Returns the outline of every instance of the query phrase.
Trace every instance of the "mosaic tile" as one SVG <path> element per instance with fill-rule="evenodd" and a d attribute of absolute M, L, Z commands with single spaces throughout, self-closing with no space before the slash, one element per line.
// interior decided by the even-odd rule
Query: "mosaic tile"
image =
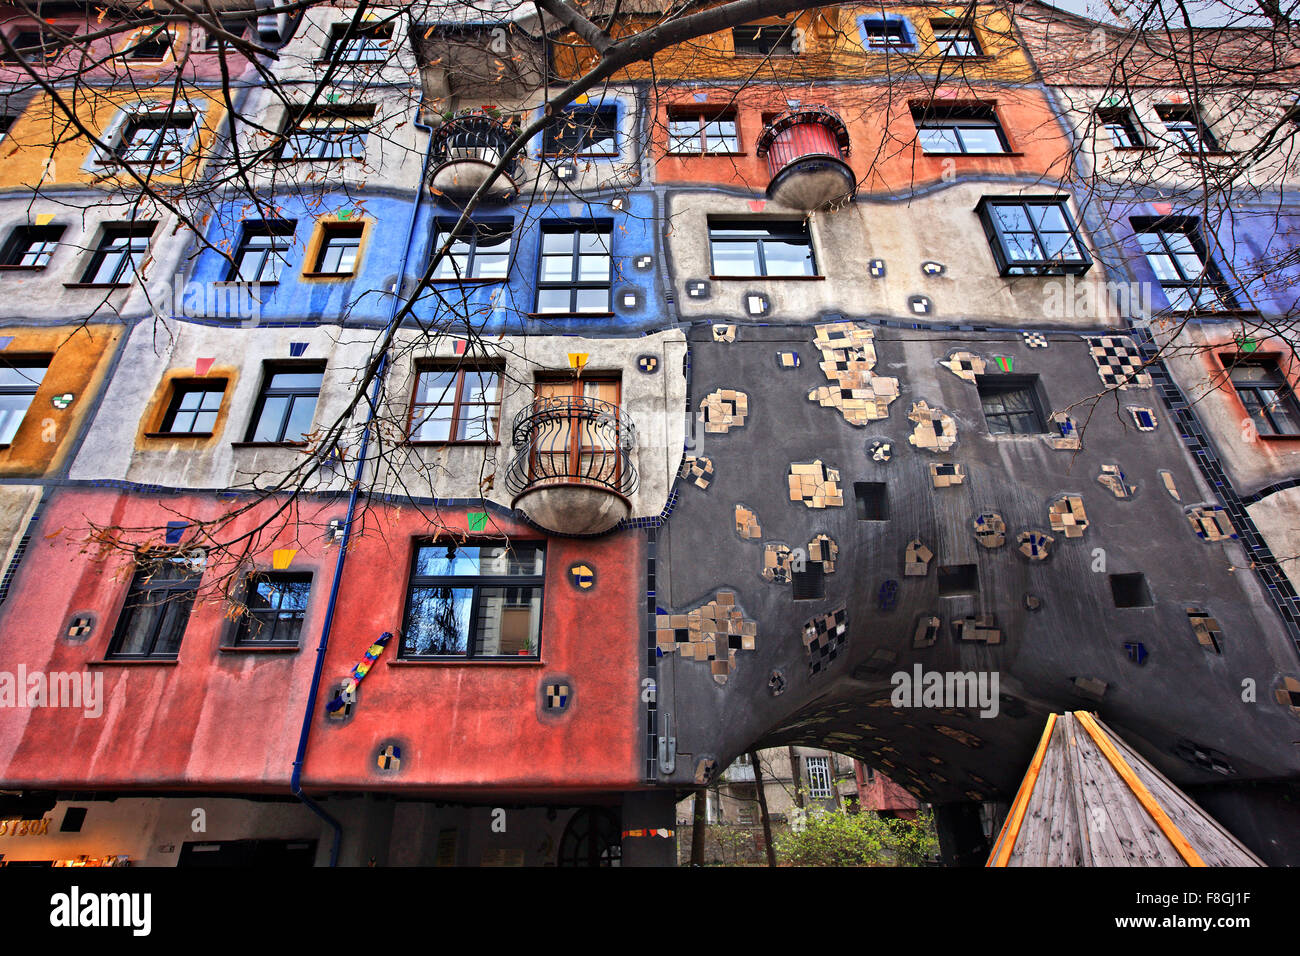
<path fill-rule="evenodd" d="M 737 326 L 729 324 L 714 324 L 712 327 L 712 336 L 714 342 L 723 343 L 735 342 L 737 331 Z"/>
<path fill-rule="evenodd" d="M 1176 485 L 1172 472 L 1165 470 L 1160 470 L 1158 473 L 1161 478 L 1163 486 L 1169 495 L 1176 501 L 1181 501 L 1180 495 Z"/>
<path fill-rule="evenodd" d="M 843 507 L 843 493 L 838 484 L 840 477 L 839 470 L 826 467 L 819 459 L 811 463 L 791 463 L 787 479 L 788 483 L 789 497 L 792 502 L 802 502 L 807 508 Z"/>
<path fill-rule="evenodd" d="M 562 710 L 567 708 L 571 694 L 570 687 L 567 683 L 550 683 L 545 686 L 544 696 L 545 700 L 544 705 L 546 710 Z"/>
<path fill-rule="evenodd" d="M 921 315 L 927 315 L 931 313 L 932 309 L 932 302 L 928 296 L 922 295 L 913 295 L 908 297 L 908 309 L 912 314 Z"/>
<path fill-rule="evenodd" d="M 972 522 L 973 530 L 978 542 L 985 548 L 991 549 L 1003 546 L 1006 541 L 1006 525 L 1001 515 L 993 512 L 979 514 Z"/>
<path fill-rule="evenodd" d="M 861 327 L 851 321 L 816 325 L 814 343 L 821 353 L 820 367 L 832 385 L 818 387 L 809 391 L 807 398 L 824 406 L 837 408 L 850 424 L 858 425 L 888 417 L 890 404 L 898 398 L 899 388 L 896 378 L 875 375 L 873 371 L 877 363 L 873 330 Z"/>
<path fill-rule="evenodd" d="M 1136 493 L 1136 487 L 1127 483 L 1125 475 L 1118 465 L 1112 464 L 1102 464 L 1101 472 L 1097 477 L 1097 481 L 1110 491 L 1116 498 L 1123 499 L 1131 498 Z"/>
<path fill-rule="evenodd" d="M 1275 698 L 1282 706 L 1290 708 L 1295 715 L 1300 716 L 1300 680 L 1288 676 L 1283 678 L 1281 684 L 1275 691 Z"/>
<path fill-rule="evenodd" d="M 1005 373 L 1009 373 L 1014 371 L 1014 361 L 1013 357 L 998 355 L 992 356 L 992 363 L 996 368 Z"/>
<path fill-rule="evenodd" d="M 1153 383 L 1150 373 L 1143 370 L 1144 360 L 1140 350 L 1131 338 L 1124 336 L 1104 336 L 1088 339 L 1091 354 L 1103 385 L 1108 388 L 1150 387 Z"/>
<path fill-rule="evenodd" d="M 1042 608 L 1042 600 L 1035 595 L 1029 593 L 1025 593 L 1022 602 L 1026 610 L 1036 611 Z"/>
<path fill-rule="evenodd" d="M 66 636 L 71 639 L 84 639 L 89 637 L 93 631 L 95 620 L 94 616 L 89 614 L 74 615 L 70 620 L 66 632 Z"/>
<path fill-rule="evenodd" d="M 578 590 L 587 591 L 594 587 L 596 580 L 596 573 L 588 564 L 576 564 L 569 569 L 570 581 Z"/>
<path fill-rule="evenodd" d="M 942 626 L 941 619 L 937 616 L 922 616 L 918 621 L 914 632 L 912 644 L 913 648 L 923 648 L 932 646 L 937 642 Z"/>
<path fill-rule="evenodd" d="M 1052 532 L 1064 533 L 1067 538 L 1081 538 L 1089 523 L 1081 497 L 1066 495 L 1049 504 L 1048 514 Z"/>
<path fill-rule="evenodd" d="M 1055 541 L 1054 537 L 1039 531 L 1033 530 L 1022 532 L 1017 536 L 1018 550 L 1031 560 L 1043 560 L 1048 557 L 1051 544 Z"/>
<path fill-rule="evenodd" d="M 1146 407 L 1128 406 L 1128 411 L 1139 431 L 1146 432 L 1155 431 L 1159 425 L 1154 409 Z"/>
<path fill-rule="evenodd" d="M 915 425 L 908 442 L 916 447 L 931 451 L 948 451 L 957 441 L 957 429 L 955 419 L 938 407 L 932 408 L 924 400 L 914 403 L 908 417 Z"/>
<path fill-rule="evenodd" d="M 933 488 L 944 488 L 963 484 L 965 477 L 964 466 L 958 463 L 933 462 L 928 465 Z"/>
<path fill-rule="evenodd" d="M 1145 645 L 1141 642 L 1134 642 L 1130 641 L 1123 644 L 1127 658 L 1139 665 L 1143 665 L 1149 655 Z"/>
<path fill-rule="evenodd" d="M 818 534 L 808 543 L 808 562 L 818 563 L 822 565 L 823 574 L 834 574 L 835 567 L 834 563 L 838 554 L 838 546 L 827 534 Z"/>
<path fill-rule="evenodd" d="M 775 583 L 791 583 L 791 566 L 792 552 L 785 544 L 767 544 L 764 548 L 763 561 L 761 575 L 765 580 Z"/>
<path fill-rule="evenodd" d="M 707 299 L 710 295 L 710 283 L 705 280 L 688 280 L 686 283 L 687 293 L 688 297 L 696 299 Z"/>
<path fill-rule="evenodd" d="M 703 490 L 707 490 L 714 476 L 714 466 L 712 460 L 707 457 L 686 455 L 679 470 L 679 476 Z"/>
<path fill-rule="evenodd" d="M 1072 417 L 1063 412 L 1056 412 L 1051 415 L 1052 424 L 1057 428 L 1059 435 L 1050 437 L 1049 442 L 1055 450 L 1080 450 L 1082 445 L 1080 434 L 1076 423 Z"/>
<path fill-rule="evenodd" d="M 748 396 L 742 391 L 731 389 L 719 389 L 706 396 L 700 406 L 705 426 L 705 432 L 719 434 L 728 432 L 731 428 L 743 426 L 748 413 Z"/>
<path fill-rule="evenodd" d="M 847 609 L 843 606 L 833 612 L 818 616 L 807 622 L 802 629 L 802 640 L 808 659 L 809 675 L 815 675 L 831 664 L 847 643 Z"/>
<path fill-rule="evenodd" d="M 382 748 L 377 755 L 377 765 L 380 770 L 396 771 L 400 769 L 401 757 L 401 750 L 399 746 L 391 744 Z"/>
<path fill-rule="evenodd" d="M 656 644 L 665 655 L 676 650 L 684 660 L 708 662 L 713 681 L 722 685 L 736 665 L 737 651 L 756 649 L 757 623 L 746 619 L 736 606 L 734 592 L 719 591 L 713 600 L 684 614 L 656 613 Z"/>
<path fill-rule="evenodd" d="M 761 538 L 762 534 L 760 523 L 754 511 L 738 503 L 735 507 L 735 528 L 738 535 L 744 539 L 756 539 Z"/>
<path fill-rule="evenodd" d="M 951 354 L 941 365 L 949 370 L 959 378 L 971 384 L 976 384 L 976 376 L 985 374 L 985 360 L 977 354 L 967 351 L 959 351 Z"/>
<path fill-rule="evenodd" d="M 801 363 L 800 357 L 797 351 L 787 350 L 783 350 L 776 353 L 778 367 L 785 369 L 792 369 L 800 367 Z"/>
<path fill-rule="evenodd" d="M 746 293 L 744 297 L 745 307 L 748 314 L 755 317 L 767 314 L 770 309 L 770 300 L 765 294 L 759 293 Z"/>
<path fill-rule="evenodd" d="M 918 539 L 912 539 L 905 548 L 904 576 L 925 576 L 928 572 L 929 561 L 933 558 L 933 553 Z"/>
<path fill-rule="evenodd" d="M 1200 539 L 1214 542 L 1227 539 L 1237 539 L 1238 536 L 1226 511 L 1221 506 L 1203 506 L 1190 509 L 1187 515 L 1193 529 Z"/>
<path fill-rule="evenodd" d="M 946 271 L 946 267 L 941 263 L 934 261 L 924 261 L 921 265 L 921 270 L 924 275 L 932 277 L 936 277 L 944 275 Z"/>
<path fill-rule="evenodd" d="M 883 582 L 877 594 L 877 605 L 880 611 L 885 612 L 891 611 L 896 607 L 898 598 L 898 583 L 894 580 L 890 579 Z"/>
<path fill-rule="evenodd" d="M 653 374 L 658 370 L 659 360 L 657 356 L 647 354 L 638 356 L 636 362 L 638 370 L 645 374 Z"/>
<path fill-rule="evenodd" d="M 886 463 L 892 459 L 892 443 L 888 441 L 878 439 L 871 442 L 868 448 L 868 453 L 872 460 L 881 463 Z"/>
<path fill-rule="evenodd" d="M 773 670 L 769 676 L 768 685 L 768 689 L 772 696 L 779 696 L 786 690 L 786 680 L 782 671 L 778 670 Z"/>
<path fill-rule="evenodd" d="M 1030 348 L 1046 348 L 1050 345 L 1047 338 L 1044 334 L 1036 332 L 1021 332 L 1022 336 L 1026 346 Z"/>
<path fill-rule="evenodd" d="M 872 259 L 869 263 L 869 275 L 874 278 L 882 278 L 886 276 L 886 262 L 882 259 Z"/>

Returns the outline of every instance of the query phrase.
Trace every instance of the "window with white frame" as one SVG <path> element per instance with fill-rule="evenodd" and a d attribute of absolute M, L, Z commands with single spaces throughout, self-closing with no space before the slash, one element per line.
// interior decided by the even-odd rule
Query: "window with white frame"
<path fill-rule="evenodd" d="M 826 756 L 816 757 L 805 757 L 805 763 L 809 796 L 818 799 L 828 798 L 832 796 L 832 780 L 829 765 L 829 760 Z"/>

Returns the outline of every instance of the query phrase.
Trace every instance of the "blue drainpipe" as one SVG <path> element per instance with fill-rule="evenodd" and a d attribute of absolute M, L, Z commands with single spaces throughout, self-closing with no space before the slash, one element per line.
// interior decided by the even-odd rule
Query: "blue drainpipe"
<path fill-rule="evenodd" d="M 316 707 L 326 653 L 339 590 L 373 423 L 381 387 L 388 363 L 388 356 L 386 351 L 381 357 L 376 373 L 350 496 L 320 639 L 318 644 L 312 681 L 293 766 L 290 791 L 333 830 L 329 862 L 330 867 L 337 867 L 342 835 L 342 825 L 304 793 L 301 786 L 302 772 L 311 724 Z M 393 293 L 393 304 L 390 323 L 400 307 L 401 293 L 411 249 L 431 153 L 432 128 L 420 121 L 424 100 L 423 87 L 413 126 L 429 135 L 408 229 L 408 236 L 397 278 L 397 287 Z"/>

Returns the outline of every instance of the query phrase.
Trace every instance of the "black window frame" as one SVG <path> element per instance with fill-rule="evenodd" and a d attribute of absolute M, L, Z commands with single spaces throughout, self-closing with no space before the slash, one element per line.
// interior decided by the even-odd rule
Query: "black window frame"
<path fill-rule="evenodd" d="M 373 23 L 355 24 L 350 21 L 331 24 L 329 40 L 319 62 L 336 62 L 340 64 L 361 64 L 385 62 L 393 51 L 393 23 Z"/>
<path fill-rule="evenodd" d="M 541 223 L 541 242 L 539 243 L 535 307 L 535 314 L 554 316 L 597 316 L 612 314 L 613 276 L 614 271 L 613 224 L 611 220 L 596 220 L 547 219 Z M 543 280 L 543 263 L 546 258 L 545 245 L 547 234 L 567 234 L 573 235 L 573 252 L 568 254 L 572 261 L 570 280 Z M 584 234 L 597 234 L 605 236 L 605 256 L 608 261 L 607 278 L 603 281 L 581 278 L 581 267 L 583 256 L 580 237 Z M 569 308 L 567 312 L 542 310 L 543 291 L 569 289 Z M 607 292 L 605 309 L 579 311 L 578 306 L 579 292 L 603 289 Z M 595 255 L 587 252 L 588 258 Z"/>
<path fill-rule="evenodd" d="M 711 107 L 704 105 L 694 106 L 669 106 L 667 114 L 668 154 L 678 156 L 723 156 L 742 155 L 740 132 L 736 109 L 732 107 Z M 709 135 L 708 128 L 713 123 L 731 123 L 732 131 L 729 137 L 734 149 L 709 149 L 709 139 L 724 139 L 725 135 Z M 683 124 L 694 121 L 696 128 L 690 139 L 696 141 L 698 148 L 684 149 L 679 147 L 685 140 L 673 133 L 673 124 Z"/>
<path fill-rule="evenodd" d="M 927 102 L 913 105 L 911 109 L 913 121 L 917 131 L 917 140 L 926 156 L 994 156 L 1012 153 L 1011 144 L 992 104 L 951 104 Z M 962 135 L 964 130 L 993 130 L 1001 147 L 1001 151 L 972 150 L 967 147 L 966 138 Z M 928 149 L 924 141 L 924 134 L 932 130 L 953 130 L 958 149 Z"/>
<path fill-rule="evenodd" d="M 170 54 L 174 58 L 176 50 L 177 37 L 167 26 L 159 26 L 140 31 L 140 38 L 132 40 L 127 48 L 122 51 L 123 59 L 157 63 L 165 62 Z M 163 46 L 161 55 L 146 55 L 140 51 L 150 52 L 157 43 L 157 38 L 165 34 L 168 42 Z"/>
<path fill-rule="evenodd" d="M 620 156 L 618 110 L 615 105 L 595 104 L 567 107 L 554 122 L 548 126 L 543 135 L 543 152 L 544 156 L 610 158 Z M 592 146 L 607 139 L 613 142 L 612 150 L 592 150 Z M 581 121 L 581 116 L 590 116 L 590 121 Z"/>
<path fill-rule="evenodd" d="M 302 628 L 308 612 L 315 575 L 309 571 L 254 571 L 246 576 L 244 581 L 243 610 L 239 617 L 232 639 L 232 646 L 243 648 L 254 647 L 298 648 L 302 646 Z M 248 602 L 257 584 L 307 584 L 307 590 L 303 597 L 302 609 L 294 608 L 289 612 L 298 627 L 293 640 L 277 639 L 276 635 L 284 623 L 283 592 L 277 588 L 280 604 L 256 609 Z M 259 621 L 257 635 L 267 632 L 265 628 L 270 627 L 270 637 L 254 636 L 253 621 Z M 270 615 L 273 619 L 269 622 L 262 620 L 262 615 Z"/>
<path fill-rule="evenodd" d="M 314 398 L 312 421 L 319 406 L 320 392 L 324 385 L 324 374 L 326 370 L 326 363 L 318 361 L 278 361 L 264 363 L 262 381 L 259 388 L 258 398 L 246 433 L 245 444 L 300 445 L 305 444 L 304 438 L 286 438 L 285 433 L 293 416 L 295 401 L 310 395 Z M 290 399 L 286 404 L 274 439 L 256 439 L 267 399 L 282 397 Z M 277 374 L 319 373 L 322 379 L 313 392 L 298 386 L 276 388 L 271 385 Z"/>
<path fill-rule="evenodd" d="M 26 419 L 32 403 L 42 384 L 54 356 L 37 354 L 19 355 L 6 355 L 0 352 L 0 368 L 14 370 L 39 368 L 44 370 L 39 380 L 19 385 L 0 385 L 0 395 L 31 396 L 23 411 L 22 416 L 14 427 L 12 435 L 7 438 L 0 431 L 0 448 L 9 447 Z"/>
<path fill-rule="evenodd" d="M 1135 150 L 1148 148 L 1132 110 L 1125 107 L 1102 107 L 1095 110 L 1096 124 L 1104 130 L 1111 141 L 1113 150 Z M 1123 131 L 1126 142 L 1122 144 L 1117 142 L 1114 132 L 1115 128 Z"/>
<path fill-rule="evenodd" d="M 457 241 L 440 263 L 431 277 L 433 281 L 448 282 L 476 281 L 491 282 L 506 282 L 514 266 L 517 247 L 515 233 L 515 220 L 511 218 L 485 218 L 470 221 L 465 229 L 455 237 Z M 478 274 L 480 241 L 490 236 L 499 237 L 503 235 L 508 236 L 509 240 L 505 273 L 500 276 L 483 276 Z M 457 223 L 456 219 L 435 219 L 433 239 L 430 248 L 430 261 Z M 454 257 L 458 243 L 468 245 L 466 269 L 462 274 L 457 274 Z M 452 275 L 438 274 L 445 270 L 450 271 Z M 496 257 L 502 253 L 492 253 Z"/>
<path fill-rule="evenodd" d="M 732 28 L 733 51 L 735 56 L 758 57 L 782 57 L 798 55 L 793 48 L 795 21 L 788 23 L 746 24 Z M 753 37 L 742 36 L 742 31 L 753 31 Z"/>
<path fill-rule="evenodd" d="M 1014 435 L 1040 435 L 1049 433 L 1048 423 L 1039 376 L 1009 375 L 984 375 L 976 376 L 977 389 L 988 434 L 1001 436 Z M 1026 395 L 1029 408 L 990 411 L 988 399 L 1009 394 Z M 1021 418 L 1032 416 L 1032 428 L 1017 427 L 1017 423 Z M 1004 427 L 994 428 L 995 421 Z"/>
<path fill-rule="evenodd" d="M 321 226 L 322 232 L 312 262 L 312 268 L 308 275 L 317 276 L 355 276 L 361 259 L 361 251 L 364 243 L 366 226 L 365 222 L 341 221 L 325 223 Z M 338 269 L 324 269 L 328 259 L 338 252 L 338 265 L 342 264 L 343 252 L 348 249 L 354 249 L 351 268 L 345 271 Z"/>
<path fill-rule="evenodd" d="M 0 265 L 10 269 L 38 270 L 46 268 L 57 247 L 67 227 L 61 223 L 41 226 L 29 225 L 15 226 L 0 253 Z M 31 263 L 23 262 L 37 246 L 41 247 L 35 254 L 38 261 Z"/>
<path fill-rule="evenodd" d="M 116 223 L 110 222 L 103 225 L 99 244 L 91 255 L 87 268 L 83 273 L 81 285 L 128 285 L 130 280 L 122 281 L 125 275 L 138 276 L 140 266 L 147 257 L 150 244 L 157 222 Z M 101 270 L 111 254 L 119 257 L 111 279 L 104 281 L 98 279 Z M 117 248 L 115 244 L 122 239 L 128 240 L 125 248 Z M 138 249 L 135 240 L 144 240 Z M 134 261 L 135 255 L 141 257 L 139 264 Z"/>
<path fill-rule="evenodd" d="M 204 567 L 173 577 L 157 577 L 169 569 L 206 561 L 203 551 L 193 551 L 188 553 L 174 552 L 143 555 L 137 559 L 137 568 L 129 587 L 105 657 L 111 660 L 176 660 L 193 610 L 194 599 L 201 585 Z M 134 613 L 145 607 L 166 605 L 176 600 L 183 609 L 171 624 L 179 631 L 174 635 L 175 649 L 159 651 L 159 641 L 170 615 L 160 614 L 152 630 L 146 651 L 139 653 L 124 653 L 121 649 L 134 619 Z"/>
<path fill-rule="evenodd" d="M 861 25 L 862 33 L 865 38 L 865 47 L 869 50 L 888 50 L 896 48 L 916 49 L 917 41 L 908 22 L 901 18 L 885 16 L 864 18 Z M 883 38 L 879 43 L 872 39 L 877 36 Z"/>
<path fill-rule="evenodd" d="M 266 285 L 278 283 L 281 271 L 287 263 L 286 253 L 291 249 L 296 228 L 296 220 L 273 219 L 269 220 L 247 220 L 243 221 L 240 243 L 226 276 L 225 282 L 254 282 Z M 256 277 L 248 278 L 243 275 L 245 257 L 252 251 L 263 255 Z M 253 240 L 268 239 L 269 241 L 264 247 Z M 264 276 L 271 265 L 271 279 Z"/>
<path fill-rule="evenodd" d="M 291 113 L 286 117 L 277 154 L 278 162 L 338 162 L 364 159 L 370 128 L 375 116 L 375 107 L 367 103 L 313 107 L 295 121 Z M 308 150 L 298 150 L 298 145 L 310 145 Z"/>
<path fill-rule="evenodd" d="M 1006 277 L 1082 275 L 1091 268 L 1093 261 L 1069 207 L 1068 197 L 1059 195 L 1039 197 L 1009 196 L 982 196 L 975 210 L 980 218 L 1000 275 Z M 1011 257 L 1004 227 L 994 211 L 999 206 L 1023 206 L 1035 240 L 1042 249 L 1042 235 L 1027 207 L 1042 206 L 1056 207 L 1063 217 L 1075 248 L 1080 256 L 1070 258 L 1018 259 Z M 1049 230 L 1046 234 L 1059 234 L 1060 230 Z"/>
<path fill-rule="evenodd" d="M 50 61 L 60 56 L 72 40 L 53 37 L 48 30 L 38 29 L 20 29 L 14 33 L 10 39 L 10 45 L 15 49 L 16 57 L 5 56 L 0 62 L 11 64 L 40 62 L 40 60 Z M 37 39 L 35 45 L 26 45 L 20 41 L 33 39 Z M 40 53 L 36 58 L 28 54 Z"/>
<path fill-rule="evenodd" d="M 937 20 L 930 23 L 940 57 L 967 58 L 981 57 L 985 55 L 972 23 L 961 21 L 949 21 Z M 951 52 L 956 43 L 968 47 L 973 52 Z M 958 37 L 942 36 L 940 34 L 965 34 Z"/>
<path fill-rule="evenodd" d="M 707 224 L 708 229 L 711 276 L 726 278 L 776 278 L 795 279 L 820 276 L 811 230 L 807 220 L 770 219 L 754 220 L 717 217 L 709 217 Z M 791 235 L 798 233 L 805 237 L 808 250 L 808 272 L 793 275 L 768 272 L 765 241 L 763 237 L 728 236 L 727 233 L 756 232 L 765 229 L 773 240 L 779 234 Z M 756 244 L 756 252 L 760 271 L 752 275 L 718 273 L 715 260 L 715 248 L 718 243 L 740 245 L 752 242 Z M 778 230 L 778 226 L 791 227 Z"/>
<path fill-rule="evenodd" d="M 1156 107 L 1156 112 L 1165 128 L 1166 132 L 1177 139 L 1182 152 L 1191 154 L 1218 153 L 1223 151 L 1217 140 L 1198 107 L 1190 104 L 1165 104 Z M 1188 132 L 1195 132 L 1197 138 L 1194 146 Z"/>
<path fill-rule="evenodd" d="M 1221 353 L 1219 357 L 1232 387 L 1255 426 L 1256 434 L 1262 437 L 1278 437 L 1289 438 L 1300 437 L 1300 403 L 1297 399 L 1294 388 L 1283 372 L 1277 356 L 1273 354 L 1241 353 Z M 1259 381 L 1239 381 L 1233 372 L 1247 368 L 1263 369 L 1267 377 Z M 1293 431 L 1287 431 L 1278 424 L 1278 411 L 1290 420 Z"/>
<path fill-rule="evenodd" d="M 1170 304 L 1171 311 L 1184 313 L 1233 311 L 1237 309 L 1237 302 L 1211 254 L 1200 227 L 1200 219 L 1191 217 L 1164 217 L 1157 219 L 1135 217 L 1130 220 L 1139 249 Z M 1169 236 L 1184 235 L 1200 262 L 1202 270 L 1195 278 L 1189 278 L 1179 257 L 1184 254 L 1171 245 Z M 1157 236 L 1162 249 L 1155 255 L 1165 257 L 1178 275 L 1178 279 L 1162 278 L 1152 262 L 1152 252 L 1141 239 L 1143 235 Z M 1216 304 L 1209 306 L 1202 303 L 1206 294 L 1210 295 Z"/>
<path fill-rule="evenodd" d="M 160 424 L 157 434 L 195 437 L 212 436 L 213 430 L 201 431 L 194 428 L 176 429 L 177 417 L 181 415 L 191 415 L 190 422 L 192 426 L 198 424 L 198 415 L 206 413 L 215 414 L 214 427 L 218 419 L 228 385 L 228 380 L 223 378 L 175 380 L 172 384 L 172 395 Z M 213 394 L 218 395 L 215 408 L 204 407 L 208 402 L 202 398 L 197 409 L 181 409 L 185 396 L 196 393 Z"/>
<path fill-rule="evenodd" d="M 135 113 L 128 117 L 122 127 L 121 134 L 112 151 L 113 158 L 124 164 L 173 164 L 182 160 L 190 137 L 193 133 L 197 117 L 193 112 L 167 112 L 162 110 Z M 146 129 L 158 131 L 144 144 L 136 144 L 136 133 Z M 168 160 L 165 155 L 166 150 L 175 148 L 178 155 L 174 160 Z M 147 145 L 147 155 L 127 155 L 137 152 L 141 145 Z M 173 129 L 179 134 L 169 141 L 168 133 Z"/>
<path fill-rule="evenodd" d="M 505 543 L 500 539 L 471 538 L 462 541 L 438 539 L 417 539 L 414 544 L 406 588 L 402 632 L 398 647 L 398 659 L 415 661 L 446 660 L 458 662 L 540 660 L 542 648 L 542 623 L 545 619 L 545 583 L 547 572 L 547 549 L 545 540 L 530 540 Z M 476 654 L 476 646 L 481 590 L 536 587 L 540 595 L 536 623 L 536 647 L 528 654 Z M 414 590 L 421 588 L 473 589 L 469 614 L 469 627 L 466 637 L 466 650 L 464 654 L 421 654 L 408 652 L 406 639 L 410 628 Z M 542 558 L 541 574 L 518 575 L 420 575 L 416 573 L 422 548 L 461 547 L 468 548 L 504 547 L 513 552 L 516 548 L 540 551 Z"/>

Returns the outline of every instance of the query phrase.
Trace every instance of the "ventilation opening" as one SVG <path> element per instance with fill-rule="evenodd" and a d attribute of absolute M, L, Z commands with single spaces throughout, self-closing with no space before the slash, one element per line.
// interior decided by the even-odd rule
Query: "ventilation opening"
<path fill-rule="evenodd" d="M 1117 608 L 1150 607 L 1153 603 L 1149 589 L 1142 573 L 1131 573 L 1129 574 L 1113 574 L 1109 577 L 1114 603 Z"/>
<path fill-rule="evenodd" d="M 794 600 L 809 600 L 820 599 L 824 597 L 824 576 L 822 563 L 816 562 L 810 562 L 807 569 L 803 571 L 795 571 L 791 574 Z"/>
<path fill-rule="evenodd" d="M 888 510 L 887 487 L 884 482 L 854 482 L 854 489 L 856 500 L 857 516 L 859 520 L 881 521 L 888 520 Z"/>
<path fill-rule="evenodd" d="M 962 564 L 958 565 L 939 566 L 937 570 L 939 593 L 940 597 L 974 594 L 978 594 L 978 575 L 977 564 Z"/>
<path fill-rule="evenodd" d="M 59 832 L 80 832 L 82 828 L 87 812 L 87 808 L 81 807 L 71 807 L 66 810 Z"/>

